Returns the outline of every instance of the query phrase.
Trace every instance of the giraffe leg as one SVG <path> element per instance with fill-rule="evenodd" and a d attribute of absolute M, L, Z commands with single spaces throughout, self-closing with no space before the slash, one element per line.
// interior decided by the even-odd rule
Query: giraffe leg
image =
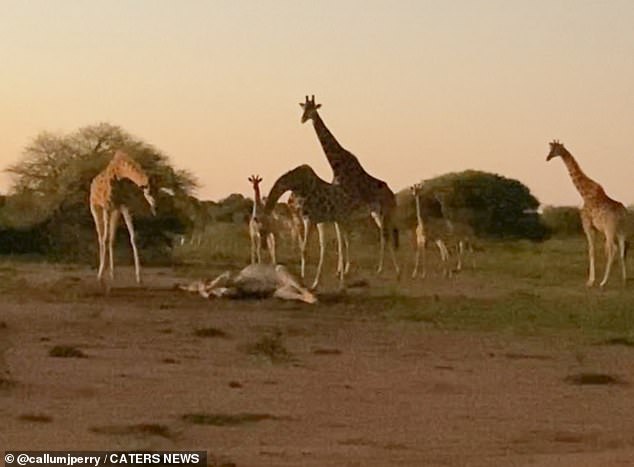
<path fill-rule="evenodd" d="M 344 270 L 343 245 L 342 230 L 339 223 L 335 223 L 335 228 L 337 240 L 338 256 L 338 262 L 337 271 L 339 275 L 339 286 L 342 290 L 344 287 Z"/>
<path fill-rule="evenodd" d="M 141 283 L 140 264 L 138 252 L 136 244 L 135 236 L 135 232 L 132 219 L 132 215 L 126 207 L 122 207 L 121 210 L 127 229 L 129 233 L 130 241 L 132 248 L 134 261 L 136 281 L 139 285 Z"/>
<path fill-rule="evenodd" d="M 347 230 L 343 232 L 343 236 L 345 252 L 345 259 L 344 274 L 346 274 L 349 272 L 351 263 L 350 261 L 349 248 L 349 235 L 347 231 Z"/>
<path fill-rule="evenodd" d="M 464 254 L 465 248 L 464 242 L 463 240 L 459 240 L 457 246 L 457 262 L 456 271 L 459 272 L 462 270 L 462 259 Z"/>
<path fill-rule="evenodd" d="M 96 206 L 91 204 L 90 208 L 94 221 L 98 239 L 99 253 L 98 279 L 101 279 L 105 261 L 105 244 L 104 242 L 105 230 L 103 222 L 103 216 L 100 208 Z"/>
<path fill-rule="evenodd" d="M 582 218 L 582 224 L 587 240 L 588 245 L 589 265 L 589 276 L 586 284 L 589 288 L 594 284 L 595 278 L 595 271 L 594 232 L 590 218 L 582 212 L 581 214 Z"/>
<path fill-rule="evenodd" d="M 603 279 L 600 284 L 601 288 L 605 286 L 608 281 L 614 259 L 616 252 L 616 243 L 614 239 L 614 235 L 610 235 L 606 234 L 605 252 L 606 254 L 606 266 Z"/>
<path fill-rule="evenodd" d="M 337 267 L 336 271 L 336 275 L 339 275 L 343 269 L 344 268 L 343 263 L 343 258 L 340 254 L 339 249 L 338 250 Z M 336 221 L 334 224 L 336 236 L 337 239 L 339 239 L 341 235 L 341 230 L 340 226 Z M 343 251 L 340 253 L 343 254 Z"/>
<path fill-rule="evenodd" d="M 260 231 L 258 231 L 256 235 L 256 256 L 257 262 L 259 265 L 262 261 L 261 257 L 262 243 L 262 236 Z"/>
<path fill-rule="evenodd" d="M 383 228 L 383 218 L 376 212 L 371 212 L 372 217 L 376 224 L 379 229 L 380 239 L 379 262 L 376 273 L 379 274 L 382 272 L 383 268 L 384 260 L 385 242 L 385 238 Z"/>
<path fill-rule="evenodd" d="M 307 247 L 310 228 L 310 221 L 307 217 L 303 219 L 304 229 L 304 233 L 303 238 L 300 243 L 300 253 L 301 257 L 300 262 L 301 277 L 304 278 L 305 276 L 306 251 Z"/>
<path fill-rule="evenodd" d="M 437 239 L 435 242 L 438 248 L 440 253 L 443 270 L 443 275 L 446 277 L 450 277 L 451 273 L 449 265 L 449 253 L 445 243 L 442 239 Z"/>
<path fill-rule="evenodd" d="M 343 255 L 341 261 L 338 257 L 337 269 L 336 273 L 340 274 L 342 267 L 343 271 L 343 274 L 347 274 L 349 271 L 351 266 L 349 252 L 349 236 L 347 230 L 343 228 L 337 223 L 335 223 L 335 230 L 340 229 L 341 236 L 343 248 Z"/>
<path fill-rule="evenodd" d="M 415 233 L 416 237 L 415 263 L 413 272 L 412 273 L 412 278 L 417 278 L 421 257 L 422 259 L 422 277 L 425 278 L 426 276 L 426 266 L 425 237 L 421 229 L 417 228 Z"/>
<path fill-rule="evenodd" d="M 256 234 L 254 231 L 252 225 L 250 228 L 251 252 L 251 264 L 255 264 L 256 260 Z"/>
<path fill-rule="evenodd" d="M 116 233 L 120 216 L 120 211 L 116 209 L 111 212 L 109 223 L 108 244 L 109 268 L 109 275 L 111 280 L 115 279 L 114 278 L 114 246 L 116 238 Z"/>
<path fill-rule="evenodd" d="M 269 250 L 271 261 L 273 265 L 277 264 L 276 257 L 276 241 L 275 236 L 272 232 L 267 235 L 267 245 Z"/>
<path fill-rule="evenodd" d="M 625 235 L 619 235 L 618 239 L 619 249 L 619 255 L 621 268 L 623 285 L 626 285 L 627 281 L 626 257 L 627 253 L 627 241 Z"/>
<path fill-rule="evenodd" d="M 319 260 L 315 277 L 314 281 L 311 287 L 311 290 L 315 290 L 318 286 L 321 274 L 323 263 L 325 251 L 324 223 L 318 223 L 317 226 L 319 241 L 320 250 L 319 255 Z"/>
<path fill-rule="evenodd" d="M 109 225 L 109 214 L 106 209 L 102 209 L 101 215 L 102 219 L 102 235 L 100 241 L 100 264 L 98 274 L 98 279 L 101 281 L 103 277 L 103 273 L 105 269 L 106 265 L 107 243 L 108 239 Z"/>

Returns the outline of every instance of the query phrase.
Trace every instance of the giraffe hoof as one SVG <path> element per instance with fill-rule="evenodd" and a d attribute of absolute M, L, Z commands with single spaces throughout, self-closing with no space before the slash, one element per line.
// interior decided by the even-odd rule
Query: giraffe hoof
<path fill-rule="evenodd" d="M 586 282 L 586 287 L 592 287 L 594 284 L 594 280 L 590 280 Z"/>

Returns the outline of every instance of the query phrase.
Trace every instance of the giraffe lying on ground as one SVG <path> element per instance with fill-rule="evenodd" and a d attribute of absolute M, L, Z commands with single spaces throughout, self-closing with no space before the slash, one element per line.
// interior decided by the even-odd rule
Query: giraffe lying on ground
<path fill-rule="evenodd" d="M 589 275 L 586 286 L 593 286 L 595 278 L 594 237 L 596 231 L 602 232 L 605 238 L 606 265 L 603 279 L 600 284 L 601 288 L 607 283 L 614 258 L 617 252 L 617 241 L 622 273 L 623 285 L 627 279 L 626 265 L 627 237 L 631 233 L 628 212 L 624 205 L 608 196 L 601 185 L 587 176 L 582 170 L 572 155 L 559 141 L 556 140 L 550 143 L 550 151 L 546 160 L 548 161 L 556 157 L 561 157 L 568 170 L 573 183 L 584 200 L 584 204 L 581 210 L 582 225 L 587 239 L 589 259 Z"/>
<path fill-rule="evenodd" d="M 236 274 L 227 271 L 210 281 L 198 281 L 185 285 L 176 285 L 181 290 L 198 293 L 205 298 L 215 297 L 236 299 L 243 298 L 264 298 L 273 297 L 285 300 L 296 300 L 312 304 L 317 302 L 317 298 L 297 281 L 293 275 L 289 273 L 283 265 L 251 264 Z"/>
<path fill-rule="evenodd" d="M 303 110 L 301 123 L 312 120 L 315 131 L 334 174 L 333 183 L 340 185 L 345 192 L 361 206 L 365 206 L 370 212 L 380 231 L 380 241 L 379 262 L 377 273 L 381 272 L 383 268 L 385 244 L 391 233 L 393 242 L 388 242 L 392 260 L 398 278 L 400 274 L 400 269 L 397 262 L 394 250 L 398 245 L 398 231 L 395 227 L 394 220 L 396 205 L 395 195 L 387 183 L 368 174 L 361 165 L 357 157 L 342 147 L 323 122 L 317 111 L 322 104 L 315 104 L 314 94 L 310 100 L 307 95 L 304 103 L 299 103 Z"/>
<path fill-rule="evenodd" d="M 287 191 L 291 191 L 302 199 L 302 213 L 304 217 L 304 236 L 302 240 L 301 257 L 301 264 L 302 278 L 305 273 L 305 262 L 306 250 L 311 223 L 316 224 L 319 236 L 320 254 L 316 275 L 311 289 L 315 289 L 319 284 L 323 263 L 325 250 L 324 223 L 334 223 L 337 237 L 338 255 L 338 270 L 340 287 L 344 287 L 344 275 L 349 267 L 349 259 L 344 266 L 344 245 L 346 250 L 346 259 L 348 255 L 348 239 L 347 228 L 352 214 L 359 210 L 360 206 L 358 202 L 347 194 L 340 186 L 329 183 L 319 178 L 309 165 L 301 165 L 279 177 L 270 190 L 264 209 L 265 213 L 270 213 L 281 196 Z"/>
<path fill-rule="evenodd" d="M 119 185 L 127 179 L 141 189 L 144 197 L 150 207 L 152 214 L 155 214 L 155 201 L 150 192 L 149 178 L 140 165 L 124 152 L 118 149 L 104 170 L 92 180 L 90 188 L 90 208 L 95 224 L 99 245 L 99 267 L 97 277 L 101 282 L 106 265 L 106 256 L 109 256 L 109 270 L 110 278 L 114 278 L 114 259 L 113 250 L 119 218 L 122 214 L 128 230 L 133 253 L 136 279 L 137 283 L 141 282 L 139 257 L 135 239 L 135 233 L 131 213 L 128 206 L 121 204 L 121 200 L 115 199 L 114 192 L 115 185 Z"/>

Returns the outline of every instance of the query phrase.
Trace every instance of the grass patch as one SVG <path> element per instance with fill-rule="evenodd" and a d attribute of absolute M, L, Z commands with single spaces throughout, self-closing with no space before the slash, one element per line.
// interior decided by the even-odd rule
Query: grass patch
<path fill-rule="evenodd" d="M 49 350 L 49 356 L 59 358 L 87 358 L 87 355 L 82 351 L 76 347 L 67 345 L 57 345 Z"/>
<path fill-rule="evenodd" d="M 269 334 L 262 336 L 255 342 L 246 346 L 246 352 L 252 355 L 263 357 L 274 363 L 288 362 L 291 358 L 291 354 L 284 345 L 284 340 L 282 332 L 278 329 Z"/>
<path fill-rule="evenodd" d="M 342 354 L 342 351 L 338 349 L 334 348 L 317 348 L 313 350 L 313 354 L 318 355 L 338 355 Z"/>
<path fill-rule="evenodd" d="M 208 327 L 206 328 L 202 328 L 194 330 L 194 335 L 198 337 L 215 338 L 228 338 L 229 336 L 227 333 L 219 329 L 212 327 Z"/>
<path fill-rule="evenodd" d="M 186 422 L 198 425 L 221 426 L 236 426 L 254 423 L 266 420 L 280 420 L 281 418 L 273 415 L 260 413 L 219 414 L 213 414 L 196 413 L 192 414 L 186 414 L 181 417 Z"/>
<path fill-rule="evenodd" d="M 173 435 L 169 428 L 166 425 L 145 423 L 131 425 L 94 427 L 90 428 L 90 431 L 96 433 L 100 434 L 117 436 L 126 435 L 139 435 L 154 436 L 168 439 L 172 439 Z"/>
<path fill-rule="evenodd" d="M 367 308 L 384 308 L 383 315 L 388 319 L 430 323 L 436 327 L 446 329 L 462 329 L 492 331 L 509 330 L 518 334 L 536 334 L 552 332 L 578 332 L 593 337 L 619 332 L 634 330 L 634 310 L 631 305 L 633 299 L 629 295 L 620 293 L 601 295 L 601 292 L 566 296 L 558 294 L 550 294 L 524 293 L 519 290 L 496 297 L 486 298 L 463 296 L 425 296 L 417 298 L 404 296 L 395 296 L 388 299 L 383 298 L 375 305 L 370 298 Z M 634 345 L 634 341 L 616 339 L 611 341 L 613 345 Z"/>
<path fill-rule="evenodd" d="M 7 391 L 17 386 L 17 383 L 13 380 L 0 376 L 0 391 Z"/>
<path fill-rule="evenodd" d="M 24 414 L 19 416 L 18 415 L 18 420 L 28 422 L 45 423 L 49 423 L 53 420 L 51 416 L 40 414 Z"/>
<path fill-rule="evenodd" d="M 578 373 L 580 374 L 571 375 L 567 376 L 564 380 L 568 383 L 575 385 L 620 385 L 627 384 L 623 380 L 617 377 L 608 374 L 600 373 Z"/>
<path fill-rule="evenodd" d="M 615 337 L 606 339 L 596 344 L 598 345 L 619 346 L 634 347 L 634 339 L 627 337 Z"/>
<path fill-rule="evenodd" d="M 511 352 L 504 354 L 504 357 L 508 359 L 515 360 L 551 360 L 554 358 L 548 355 L 532 354 L 516 353 Z"/>

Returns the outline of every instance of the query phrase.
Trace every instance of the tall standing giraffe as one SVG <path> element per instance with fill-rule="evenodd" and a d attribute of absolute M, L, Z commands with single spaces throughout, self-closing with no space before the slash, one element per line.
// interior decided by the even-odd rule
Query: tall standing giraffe
<path fill-rule="evenodd" d="M 279 177 L 270 190 L 264 210 L 266 216 L 272 211 L 280 197 L 287 191 L 291 191 L 302 200 L 302 211 L 304 222 L 304 229 L 301 247 L 301 267 L 302 277 L 304 277 L 305 265 L 305 257 L 311 223 L 316 224 L 319 236 L 320 254 L 316 275 L 311 289 L 315 289 L 319 284 L 323 263 L 325 250 L 324 223 L 334 223 L 337 238 L 338 254 L 338 261 L 337 270 L 339 277 L 340 287 L 344 287 L 344 275 L 349 266 L 349 259 L 344 266 L 344 246 L 348 257 L 348 240 L 347 227 L 351 222 L 351 217 L 361 206 L 358 201 L 347 194 L 339 185 L 332 184 L 320 179 L 309 165 L 301 165 Z"/>
<path fill-rule="evenodd" d="M 600 284 L 601 288 L 607 283 L 614 258 L 617 251 L 617 240 L 622 273 L 623 284 L 627 279 L 626 266 L 625 262 L 627 249 L 626 235 L 627 211 L 624 205 L 608 196 L 600 184 L 588 177 L 582 170 L 575 159 L 562 143 L 556 140 L 550 143 L 550 151 L 546 160 L 548 161 L 556 157 L 561 157 L 568 170 L 573 183 L 584 200 L 584 204 L 580 212 L 583 229 L 587 238 L 589 259 L 589 274 L 587 285 L 592 286 L 595 280 L 594 235 L 596 230 L 603 233 L 605 238 L 606 266 L 603 279 Z"/>
<path fill-rule="evenodd" d="M 360 203 L 368 208 L 380 231 L 380 245 L 378 273 L 382 271 L 383 267 L 385 246 L 386 241 L 392 232 L 393 243 L 388 242 L 392 260 L 397 276 L 400 276 L 400 269 L 396 260 L 394 248 L 398 246 L 398 232 L 394 225 L 394 218 L 396 206 L 396 199 L 394 193 L 385 182 L 370 175 L 364 170 L 356 156 L 342 147 L 326 126 L 317 111 L 322 104 L 315 104 L 314 94 L 310 99 L 306 95 L 305 102 L 299 104 L 303 109 L 301 123 L 312 120 L 315 131 L 334 174 L 333 183 L 340 185 L 345 192 Z"/>
<path fill-rule="evenodd" d="M 260 185 L 262 178 L 258 175 L 252 175 L 247 179 L 251 182 L 254 192 L 254 200 L 252 213 L 249 225 L 249 230 L 251 241 L 251 264 L 257 263 L 261 263 L 261 257 L 262 241 L 265 237 L 270 255 L 272 264 L 276 264 L 276 245 L 275 230 L 273 224 L 272 216 L 266 216 L 263 211 L 264 206 L 261 198 Z"/>
<path fill-rule="evenodd" d="M 133 252 L 136 278 L 137 283 L 141 282 L 139 257 L 135 239 L 135 233 L 130 210 L 125 204 L 121 204 L 121 200 L 115 199 L 113 189 L 115 184 L 120 184 L 123 180 L 128 180 L 140 188 L 153 214 L 155 214 L 155 201 L 150 192 L 149 178 L 137 162 L 124 152 L 118 149 L 104 170 L 92 180 L 90 188 L 90 208 L 95 224 L 99 245 L 99 259 L 98 280 L 102 280 L 106 264 L 106 258 L 107 252 L 109 257 L 110 278 L 114 278 L 114 267 L 113 248 L 119 219 L 122 214 L 128 231 Z"/>

